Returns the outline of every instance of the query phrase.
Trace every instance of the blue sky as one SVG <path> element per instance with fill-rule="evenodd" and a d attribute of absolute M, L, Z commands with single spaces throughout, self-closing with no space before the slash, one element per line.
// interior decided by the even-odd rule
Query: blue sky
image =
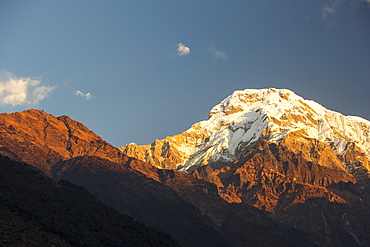
<path fill-rule="evenodd" d="M 133 142 L 144 144 L 184 131 L 196 122 L 207 119 L 209 110 L 234 91 L 239 89 L 272 87 L 290 89 L 307 99 L 313 99 L 328 108 L 349 115 L 355 115 L 370 119 L 370 0 L 305 0 L 205 1 L 141 1 L 137 0 L 127 1 L 94 0 L 84 1 L 12 1 L 0 0 L 0 112 L 14 112 L 31 108 L 40 109 L 57 116 L 67 115 L 84 124 L 113 145 L 120 146 Z"/>

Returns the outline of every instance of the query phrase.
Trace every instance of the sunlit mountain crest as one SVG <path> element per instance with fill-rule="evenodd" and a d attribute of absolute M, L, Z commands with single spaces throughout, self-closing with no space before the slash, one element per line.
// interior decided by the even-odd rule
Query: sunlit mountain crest
<path fill-rule="evenodd" d="M 311 100 L 306 100 L 287 89 L 280 89 L 270 88 L 268 89 L 253 89 L 239 90 L 234 92 L 220 103 L 211 109 L 208 120 L 196 123 L 189 129 L 180 134 L 156 141 L 149 145 L 138 146 L 133 143 L 120 148 L 122 152 L 147 162 L 159 168 L 174 169 L 189 173 L 201 166 L 212 163 L 213 168 L 221 168 L 240 158 L 261 138 L 275 143 L 279 143 L 292 133 L 302 139 L 315 139 L 331 147 L 335 154 L 342 160 L 348 150 L 356 148 L 362 155 L 361 164 L 365 169 L 369 170 L 368 162 L 370 155 L 370 122 L 359 117 L 345 116 L 340 113 L 330 110 Z M 336 169 L 345 169 L 344 165 Z"/>

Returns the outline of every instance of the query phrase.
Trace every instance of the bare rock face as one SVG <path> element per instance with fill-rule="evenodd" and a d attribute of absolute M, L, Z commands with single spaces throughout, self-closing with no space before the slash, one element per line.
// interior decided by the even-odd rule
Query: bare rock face
<path fill-rule="evenodd" d="M 330 167 L 319 165 L 320 158 L 312 157 L 307 157 L 304 153 L 296 152 L 295 147 L 291 148 L 287 143 L 275 144 L 264 140 L 260 140 L 253 149 L 242 158 L 221 169 L 213 169 L 208 166 L 199 168 L 192 174 L 196 177 L 214 183 L 218 188 L 219 195 L 227 201 L 231 203 L 245 203 L 267 211 L 278 212 L 294 204 L 303 203 L 310 198 L 315 197 L 321 197 L 333 202 L 342 203 L 346 203 L 345 200 L 328 189 L 331 184 L 342 182 L 349 183 L 347 182 L 355 183 L 356 181 L 354 177 L 346 171 L 342 169 L 334 169 Z M 325 147 L 311 145 L 314 151 L 313 154 L 320 150 L 324 153 Z M 328 156 L 336 156 L 328 151 Z M 308 140 L 307 145 L 311 144 Z"/>
<path fill-rule="evenodd" d="M 130 157 L 134 157 L 138 159 L 148 163 L 158 168 L 163 169 L 176 169 L 177 165 L 176 164 L 182 161 L 186 155 L 180 151 L 175 148 L 173 148 L 173 144 L 170 143 L 165 140 L 156 140 L 152 145 L 137 146 L 136 144 L 132 143 L 126 146 L 126 147 L 122 152 Z"/>
<path fill-rule="evenodd" d="M 54 164 L 61 160 L 65 160 L 84 155 L 97 156 L 108 159 L 113 162 L 121 162 L 121 159 L 128 159 L 114 147 L 106 142 L 86 127 L 80 123 L 71 119 L 67 116 L 55 117 L 42 111 L 34 110 L 26 110 L 28 111 L 10 114 L 0 114 L 0 136 L 1 140 L 0 153 L 17 161 L 22 161 L 32 165 L 35 165 L 49 176 L 51 176 L 51 169 Z"/>

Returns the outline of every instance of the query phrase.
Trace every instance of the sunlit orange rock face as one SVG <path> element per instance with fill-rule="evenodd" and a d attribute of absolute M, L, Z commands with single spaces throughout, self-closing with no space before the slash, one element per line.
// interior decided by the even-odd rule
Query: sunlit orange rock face
<path fill-rule="evenodd" d="M 241 203 L 243 202 L 261 209 L 271 211 L 278 211 L 283 210 L 291 205 L 299 203 L 304 203 L 308 198 L 319 197 L 324 198 L 331 202 L 346 203 L 346 200 L 337 195 L 328 189 L 329 186 L 340 182 L 349 182 L 356 183 L 355 178 L 341 167 L 341 162 L 325 144 L 312 140 L 307 139 L 304 143 L 300 142 L 301 148 L 297 150 L 297 145 L 293 145 L 289 137 L 285 141 L 279 144 L 269 142 L 265 140 L 260 140 L 253 149 L 240 159 L 221 169 L 213 169 L 208 166 L 198 168 L 193 175 L 198 178 L 204 179 L 217 185 L 218 191 L 220 196 L 229 202 Z M 327 157 L 331 158 L 328 163 L 322 163 Z M 303 152 L 306 148 L 309 152 Z M 321 152 L 321 156 L 316 154 Z M 297 138 L 292 136 L 293 139 Z"/>
<path fill-rule="evenodd" d="M 342 182 L 358 183 L 368 178 L 368 158 L 356 145 L 350 144 L 345 156 L 338 156 L 329 145 L 316 139 L 308 138 L 303 131 L 290 132 L 280 143 L 271 142 L 263 138 L 259 139 L 241 158 L 219 168 L 211 163 L 201 166 L 192 173 L 194 177 L 215 184 L 221 198 L 230 203 L 246 203 L 257 208 L 273 212 L 283 210 L 292 205 L 305 202 L 311 198 L 324 198 L 331 202 L 342 203 L 348 202 L 328 188 L 332 185 Z M 147 146 L 139 146 L 132 144 L 125 147 L 125 153 L 151 163 L 164 164 L 166 168 L 176 168 L 175 164 L 186 157 L 183 153 L 176 153 L 176 149 L 171 147 L 170 137 L 163 140 L 158 140 Z M 172 138 L 177 140 L 184 133 Z M 148 151 L 150 145 L 150 157 Z"/>
<path fill-rule="evenodd" d="M 160 140 L 155 140 L 152 144 L 139 146 L 134 143 L 131 143 L 123 147 L 119 148 L 123 153 L 131 157 L 133 157 L 146 162 L 158 168 L 165 169 L 177 169 L 181 165 L 188 161 L 191 155 L 187 152 L 190 150 L 196 150 L 196 147 L 204 142 L 208 139 L 210 135 L 208 132 L 204 131 L 199 128 L 199 123 L 193 125 L 191 129 L 180 134 Z"/>
<path fill-rule="evenodd" d="M 52 166 L 60 160 L 65 160 L 84 155 L 96 156 L 107 159 L 113 162 L 120 162 L 125 159 L 124 155 L 111 145 L 103 140 L 79 122 L 73 120 L 66 116 L 55 117 L 42 111 L 34 110 L 27 110 L 27 111 L 10 114 L 0 114 L 0 136 L 1 140 L 0 147 L 0 153 L 13 159 L 18 161 L 22 161 L 32 165 L 35 164 L 43 171 L 50 176 Z"/>

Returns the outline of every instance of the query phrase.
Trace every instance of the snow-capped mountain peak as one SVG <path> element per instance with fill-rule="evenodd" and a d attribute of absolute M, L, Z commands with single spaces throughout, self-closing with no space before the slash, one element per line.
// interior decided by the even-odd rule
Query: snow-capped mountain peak
<path fill-rule="evenodd" d="M 249 89 L 236 91 L 212 108 L 208 119 L 195 124 L 189 129 L 181 134 L 156 141 L 150 145 L 140 146 L 130 144 L 120 149 L 125 153 L 148 162 L 157 167 L 164 168 L 176 168 L 186 172 L 191 172 L 201 165 L 212 163 L 214 167 L 222 167 L 239 158 L 260 138 L 273 142 L 278 143 L 285 139 L 289 133 L 295 132 L 306 138 L 315 139 L 325 143 L 331 147 L 337 155 L 344 155 L 348 148 L 349 144 L 355 144 L 369 159 L 370 155 L 370 122 L 359 117 L 345 116 L 337 112 L 332 111 L 311 100 L 306 100 L 287 89 L 280 89 L 270 88 L 268 89 Z"/>

